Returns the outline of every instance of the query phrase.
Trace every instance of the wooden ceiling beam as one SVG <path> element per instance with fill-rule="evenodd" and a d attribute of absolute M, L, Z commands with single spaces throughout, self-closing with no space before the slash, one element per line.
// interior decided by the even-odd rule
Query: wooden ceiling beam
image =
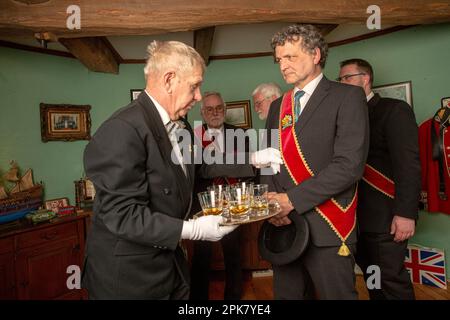
<path fill-rule="evenodd" d="M 339 26 L 337 25 L 339 24 L 315 24 L 315 26 L 321 33 L 323 37 L 324 37 L 330 33 Z"/>
<path fill-rule="evenodd" d="M 169 2 L 161 0 L 138 0 L 130 1 L 116 0 L 76 1 L 80 8 L 81 30 L 69 30 L 65 24 L 69 16 L 66 9 L 75 2 L 71 0 L 48 1 L 43 3 L 37 0 L 22 0 L 20 1 L 0 1 L 0 35 L 32 35 L 38 32 L 51 32 L 58 36 L 66 38 L 92 36 L 133 35 L 148 35 L 201 29 L 206 27 L 231 24 L 271 22 L 298 22 L 321 24 L 336 24 L 365 23 L 370 15 L 367 11 L 368 6 L 373 4 L 373 0 L 355 0 L 351 1 L 333 0 L 275 0 L 271 1 L 249 0 L 198 0 L 194 1 L 174 0 Z M 446 0 L 377 0 L 376 4 L 381 8 L 381 25 L 407 25 L 440 23 L 450 21 L 450 1 Z"/>
<path fill-rule="evenodd" d="M 74 56 L 90 70 L 96 72 L 110 73 L 119 74 L 119 63 L 121 62 L 117 54 L 105 37 L 85 37 L 83 38 L 59 38 L 58 41 L 68 49 L 70 53 Z"/>
<path fill-rule="evenodd" d="M 215 27 L 210 27 L 201 29 L 194 31 L 194 47 L 197 51 L 203 58 L 207 66 L 209 63 L 209 59 L 213 41 L 214 37 Z"/>

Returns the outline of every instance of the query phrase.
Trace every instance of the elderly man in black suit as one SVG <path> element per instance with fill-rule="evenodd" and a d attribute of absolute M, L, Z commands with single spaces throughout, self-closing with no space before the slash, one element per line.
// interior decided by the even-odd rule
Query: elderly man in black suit
<path fill-rule="evenodd" d="M 275 59 L 286 82 L 292 84 L 294 88 L 272 103 L 267 120 L 266 129 L 279 129 L 282 155 L 284 162 L 278 175 L 264 176 L 260 180 L 267 182 L 271 191 L 271 197 L 280 203 L 282 211 L 269 222 L 280 227 L 291 223 L 290 215 L 304 215 L 309 225 L 310 233 L 310 242 L 305 252 L 293 261 L 283 265 L 274 265 L 274 294 L 276 299 L 307 299 L 313 294 L 320 299 L 356 299 L 354 267 L 354 255 L 356 242 L 355 215 L 357 182 L 362 176 L 368 149 L 368 140 L 369 134 L 367 109 L 364 92 L 359 88 L 330 81 L 321 73 L 326 61 L 328 47 L 321 34 L 312 25 L 292 25 L 275 34 L 271 41 Z"/>
<path fill-rule="evenodd" d="M 418 217 L 418 203 L 421 187 L 421 170 L 419 157 L 418 136 L 418 129 L 413 110 L 407 103 L 401 100 L 381 97 L 372 91 L 373 77 L 373 68 L 367 61 L 360 59 L 350 59 L 342 62 L 338 80 L 343 83 L 351 84 L 363 88 L 367 97 L 370 126 L 370 145 L 366 168 L 364 174 L 363 180 L 359 185 L 358 218 L 358 240 L 356 260 L 363 270 L 366 280 L 371 274 L 366 273 L 368 267 L 372 265 L 379 266 L 381 273 L 381 288 L 368 288 L 371 299 L 414 299 L 415 297 L 409 274 L 404 266 L 405 252 L 409 238 L 415 233 L 415 221 Z"/>
<path fill-rule="evenodd" d="M 201 100 L 200 87 L 202 83 L 205 66 L 203 59 L 193 48 L 177 41 L 160 42 L 155 40 L 148 47 L 148 59 L 144 71 L 146 78 L 146 89 L 136 100 L 116 112 L 100 126 L 85 150 L 84 163 L 87 176 L 93 181 L 96 192 L 91 230 L 88 236 L 83 281 L 83 287 L 87 288 L 91 299 L 189 299 L 189 273 L 187 260 L 179 244 L 181 239 L 217 241 L 236 228 L 229 226 L 221 226 L 222 216 L 205 216 L 194 220 L 184 221 L 190 212 L 195 174 L 195 147 L 192 129 L 184 118 L 195 103 Z M 272 166 L 273 151 L 265 149 L 251 155 L 252 164 L 259 167 Z"/>
<path fill-rule="evenodd" d="M 83 286 L 87 288 L 91 299 L 187 299 L 189 295 L 189 279 L 188 264 L 179 243 L 181 239 L 217 241 L 235 228 L 219 226 L 221 216 L 206 216 L 195 220 L 183 221 L 190 211 L 194 178 L 194 163 L 184 163 L 175 133 L 178 127 L 186 127 L 192 137 L 190 126 L 183 118 L 195 103 L 201 100 L 200 88 L 205 68 L 203 58 L 192 48 L 177 41 L 161 42 L 154 41 L 148 47 L 148 60 L 144 70 L 147 81 L 145 91 L 132 103 L 116 112 L 100 126 L 85 150 L 84 161 L 87 176 L 93 181 L 96 191 L 93 220 L 87 243 L 87 250 L 83 281 Z"/>

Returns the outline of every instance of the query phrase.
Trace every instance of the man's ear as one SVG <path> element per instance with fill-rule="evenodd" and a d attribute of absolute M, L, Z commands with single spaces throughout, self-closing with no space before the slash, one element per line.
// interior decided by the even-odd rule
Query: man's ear
<path fill-rule="evenodd" d="M 165 72 L 163 78 L 164 84 L 164 88 L 165 88 L 167 93 L 172 94 L 173 87 L 176 76 L 176 75 L 175 71 L 171 70 Z"/>
<path fill-rule="evenodd" d="M 371 90 L 370 80 L 370 76 L 368 74 L 364 74 L 363 76 L 364 80 L 364 84 L 369 87 L 370 87 Z"/>
<path fill-rule="evenodd" d="M 314 64 L 316 64 L 316 65 L 320 63 L 321 57 L 321 53 L 319 48 L 317 46 L 315 49 L 314 57 L 314 61 L 313 59 Z"/>

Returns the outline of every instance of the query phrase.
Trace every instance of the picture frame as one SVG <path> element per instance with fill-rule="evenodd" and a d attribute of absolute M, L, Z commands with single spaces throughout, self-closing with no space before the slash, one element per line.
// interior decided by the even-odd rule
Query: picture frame
<path fill-rule="evenodd" d="M 242 128 L 247 129 L 252 127 L 252 120 L 250 108 L 250 100 L 243 100 L 237 101 L 226 102 L 226 107 L 225 122 L 232 125 Z"/>
<path fill-rule="evenodd" d="M 389 84 L 373 87 L 372 90 L 374 93 L 378 93 L 381 97 L 392 98 L 402 100 L 409 104 L 413 109 L 412 88 L 412 81 L 401 82 L 397 83 Z"/>
<path fill-rule="evenodd" d="M 60 207 L 61 208 L 69 206 L 69 201 L 67 197 L 63 197 L 65 198 L 51 199 L 44 202 L 45 209 L 53 211 L 54 213 L 58 213 Z"/>
<path fill-rule="evenodd" d="M 44 142 L 61 140 L 61 141 L 90 140 L 91 136 L 90 134 L 91 122 L 90 113 L 91 105 L 50 104 L 40 103 L 41 139 Z"/>
<path fill-rule="evenodd" d="M 445 97 L 441 99 L 441 104 L 443 108 L 447 107 L 450 108 L 450 97 Z"/>
<path fill-rule="evenodd" d="M 130 95 L 131 101 L 135 100 L 143 90 L 144 89 L 130 89 Z"/>

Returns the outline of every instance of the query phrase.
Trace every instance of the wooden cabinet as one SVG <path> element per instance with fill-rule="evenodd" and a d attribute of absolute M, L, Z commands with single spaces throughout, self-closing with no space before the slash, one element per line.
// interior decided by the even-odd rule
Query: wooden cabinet
<path fill-rule="evenodd" d="M 0 299 L 80 299 L 85 297 L 84 290 L 68 289 L 66 283 L 69 276 L 66 272 L 69 265 L 76 265 L 82 268 L 84 252 L 86 229 L 89 219 L 89 213 L 83 213 L 76 216 L 61 217 L 50 222 L 35 226 L 25 226 L 17 224 L 10 227 L 5 225 L 0 226 Z"/>
<path fill-rule="evenodd" d="M 8 253 L 0 254 L 0 300 L 10 300 L 15 298 L 15 290 L 14 267 L 14 256 L 12 252 Z"/>

